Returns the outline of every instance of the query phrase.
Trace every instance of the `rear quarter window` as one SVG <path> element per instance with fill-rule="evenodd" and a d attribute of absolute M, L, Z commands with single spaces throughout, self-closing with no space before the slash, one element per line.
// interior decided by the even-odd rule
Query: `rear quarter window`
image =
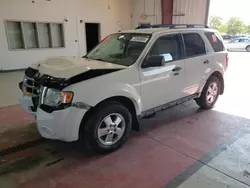
<path fill-rule="evenodd" d="M 214 51 L 217 52 L 224 51 L 225 49 L 225 48 L 222 41 L 221 37 L 219 37 L 217 33 L 213 32 L 205 32 L 205 35 L 209 41 Z"/>

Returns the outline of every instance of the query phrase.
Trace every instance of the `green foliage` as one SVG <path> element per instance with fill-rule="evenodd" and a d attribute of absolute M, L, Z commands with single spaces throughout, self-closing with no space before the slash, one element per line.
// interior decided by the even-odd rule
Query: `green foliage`
<path fill-rule="evenodd" d="M 226 33 L 227 31 L 227 25 L 223 23 L 223 19 L 221 17 L 217 16 L 211 16 L 210 20 L 210 24 L 209 24 L 211 28 L 217 29 L 218 31 L 222 33 Z"/>
<path fill-rule="evenodd" d="M 218 31 L 221 33 L 227 33 L 228 27 L 228 25 L 226 24 L 222 24 L 220 28 L 218 28 Z"/>
<path fill-rule="evenodd" d="M 217 16 L 211 16 L 210 21 L 210 27 L 217 29 L 221 27 L 222 25 L 222 23 L 223 19 L 221 17 Z"/>
<path fill-rule="evenodd" d="M 250 34 L 250 25 L 249 25 L 245 27 L 245 33 Z"/>
<path fill-rule="evenodd" d="M 212 28 L 216 29 L 221 33 L 225 33 L 233 35 L 241 34 L 245 33 L 250 34 L 250 25 L 245 25 L 242 19 L 237 17 L 233 17 L 229 19 L 227 23 L 225 23 L 223 19 L 219 16 L 211 16 L 209 26 Z"/>
<path fill-rule="evenodd" d="M 229 19 L 228 24 L 227 33 L 230 34 L 234 35 L 244 33 L 245 29 L 245 26 L 243 20 L 241 18 L 233 17 Z"/>

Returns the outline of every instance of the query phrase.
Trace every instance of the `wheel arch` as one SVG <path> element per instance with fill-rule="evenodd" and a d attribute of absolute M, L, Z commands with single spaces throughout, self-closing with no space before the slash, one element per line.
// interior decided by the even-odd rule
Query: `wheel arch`
<path fill-rule="evenodd" d="M 132 129 L 138 131 L 139 131 L 139 120 L 137 114 L 137 108 L 138 108 L 133 100 L 127 97 L 123 96 L 112 96 L 114 97 L 107 98 L 101 101 L 96 105 L 88 110 L 84 116 L 81 122 L 79 134 L 82 134 L 82 131 L 84 131 L 84 124 L 91 116 L 95 111 L 97 107 L 101 105 L 106 102 L 111 101 L 115 101 L 120 103 L 126 107 L 131 113 L 132 117 Z"/>
<path fill-rule="evenodd" d="M 217 71 L 213 72 L 209 78 L 212 76 L 214 76 L 218 78 L 220 80 L 221 86 L 220 94 L 222 95 L 224 92 L 225 85 L 224 80 L 224 78 L 221 72 Z"/>

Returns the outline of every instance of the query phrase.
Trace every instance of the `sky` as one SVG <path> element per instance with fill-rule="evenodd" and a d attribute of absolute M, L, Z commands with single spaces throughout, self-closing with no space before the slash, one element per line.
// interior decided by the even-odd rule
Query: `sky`
<path fill-rule="evenodd" d="M 210 16 L 213 15 L 221 16 L 226 22 L 230 17 L 239 17 L 243 19 L 243 20 L 246 24 L 250 24 L 250 0 L 211 0 L 210 9 Z"/>

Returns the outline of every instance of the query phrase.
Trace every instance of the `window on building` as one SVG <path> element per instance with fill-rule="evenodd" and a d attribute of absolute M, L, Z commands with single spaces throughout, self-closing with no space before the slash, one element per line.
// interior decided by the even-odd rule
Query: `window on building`
<path fill-rule="evenodd" d="M 52 47 L 51 44 L 50 31 L 49 27 L 50 29 L 50 24 L 46 23 L 38 23 L 38 27 L 39 39 L 40 48 L 48 48 Z"/>
<path fill-rule="evenodd" d="M 51 25 L 51 32 L 53 43 L 53 47 L 63 47 L 63 33 L 62 24 L 58 24 L 54 23 L 52 24 Z"/>
<path fill-rule="evenodd" d="M 199 34 L 197 33 L 189 33 L 187 34 L 183 34 L 184 41 L 185 45 L 186 56 L 189 57 L 201 55 L 206 53 L 206 49 L 205 44 L 203 40 Z"/>
<path fill-rule="evenodd" d="M 179 35 L 167 35 L 162 37 L 161 37 L 158 39 L 156 41 L 152 49 L 150 50 L 149 55 L 150 56 L 156 55 L 160 55 L 164 57 L 166 62 L 171 61 L 177 60 L 182 58 L 182 53 L 181 40 L 181 36 Z"/>
<path fill-rule="evenodd" d="M 36 24 L 34 23 L 24 22 L 23 24 L 23 28 L 24 40 L 26 44 L 26 48 L 38 48 L 37 36 L 36 31 Z"/>
<path fill-rule="evenodd" d="M 9 47 L 9 49 L 13 50 L 22 49 L 33 49 L 54 48 L 60 48 L 65 47 L 64 40 L 63 24 L 61 23 L 45 23 L 33 22 L 13 21 L 6 21 L 6 31 L 8 39 Z"/>
<path fill-rule="evenodd" d="M 215 52 L 225 51 L 223 50 L 225 50 L 222 40 L 216 33 L 212 32 L 206 32 L 205 34 L 211 45 Z"/>
<path fill-rule="evenodd" d="M 6 27 L 7 35 L 8 33 L 9 45 L 10 49 L 20 49 L 24 48 L 23 36 L 22 34 L 21 23 L 19 22 L 7 22 Z"/>

